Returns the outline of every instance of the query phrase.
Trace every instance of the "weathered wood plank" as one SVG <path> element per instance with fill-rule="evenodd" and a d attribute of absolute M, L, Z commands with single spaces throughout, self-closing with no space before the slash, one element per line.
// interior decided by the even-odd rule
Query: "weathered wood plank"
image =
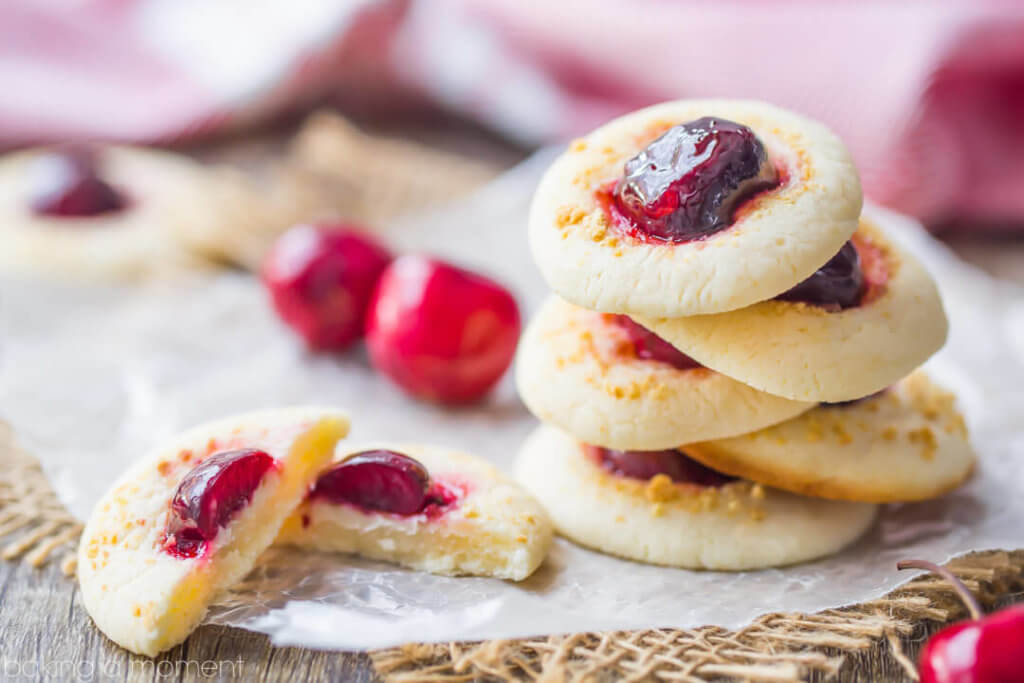
<path fill-rule="evenodd" d="M 155 660 L 131 655 L 108 640 L 93 627 L 77 596 L 77 584 L 63 575 L 55 564 L 36 570 L 22 563 L 0 562 L 0 680 L 86 681 L 179 681 L 183 682 L 221 680 L 225 681 L 282 680 L 369 682 L 376 680 L 369 657 L 362 654 L 321 652 L 271 646 L 265 636 L 227 627 L 207 626 L 198 629 L 187 641 Z"/>

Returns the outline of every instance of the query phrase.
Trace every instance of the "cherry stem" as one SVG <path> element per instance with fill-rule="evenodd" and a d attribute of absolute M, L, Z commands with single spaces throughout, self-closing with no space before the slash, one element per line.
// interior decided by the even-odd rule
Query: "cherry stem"
<path fill-rule="evenodd" d="M 928 571 L 937 575 L 949 582 L 965 604 L 973 619 L 978 620 L 984 616 L 980 603 L 974 595 L 963 582 L 962 580 L 945 567 L 923 560 L 904 560 L 897 563 L 897 570 L 912 569 L 920 569 Z"/>

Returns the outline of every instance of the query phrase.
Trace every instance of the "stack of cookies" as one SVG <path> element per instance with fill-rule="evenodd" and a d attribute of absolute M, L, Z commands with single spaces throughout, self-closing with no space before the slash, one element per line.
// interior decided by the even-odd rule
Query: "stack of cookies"
<path fill-rule="evenodd" d="M 519 479 L 546 505 L 560 534 L 583 545 L 622 557 L 678 567 L 738 570 L 784 565 L 832 554 L 855 540 L 872 524 L 879 503 L 937 498 L 969 478 L 975 460 L 953 398 L 916 369 L 945 343 L 947 322 L 935 284 L 919 263 L 861 215 L 862 197 L 857 171 L 843 143 L 821 124 L 759 102 L 708 100 L 665 103 L 617 119 L 574 143 L 549 169 L 537 190 L 529 221 L 529 238 L 535 260 L 555 295 L 540 308 L 521 341 L 516 373 L 520 395 L 543 424 L 524 444 L 517 466 Z"/>

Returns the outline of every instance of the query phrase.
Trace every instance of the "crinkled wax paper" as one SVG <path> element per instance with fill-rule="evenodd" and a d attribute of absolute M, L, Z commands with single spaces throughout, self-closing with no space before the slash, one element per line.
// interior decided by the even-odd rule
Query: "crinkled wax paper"
<path fill-rule="evenodd" d="M 511 637 L 588 630 L 715 625 L 738 627 L 767 610 L 813 611 L 877 597 L 908 578 L 895 572 L 896 559 L 914 556 L 940 561 L 972 549 L 1024 547 L 1024 292 L 1011 284 L 995 281 L 965 264 L 907 220 L 874 208 L 868 210 L 919 255 L 938 279 L 952 323 L 949 344 L 929 365 L 939 379 L 957 390 L 982 462 L 971 484 L 940 501 L 887 507 L 869 535 L 839 556 L 786 569 L 736 573 L 695 572 L 656 567 L 610 558 L 558 540 L 548 561 L 532 579 L 518 585 L 489 579 L 438 577 L 344 556 L 271 550 L 251 576 L 212 611 L 211 620 L 271 634 L 275 642 L 326 648 L 370 648 L 412 641 Z M 310 354 L 275 318 L 256 279 L 240 274 L 222 274 L 128 289 L 4 281 L 0 306 L 0 417 L 12 421 L 22 445 L 39 457 L 63 501 L 81 518 L 127 464 L 185 426 L 232 412 L 304 402 L 340 404 L 352 412 L 354 431 L 348 443 L 377 438 L 433 441 L 481 454 L 508 470 L 518 446 L 535 423 L 517 399 L 509 377 L 483 406 L 454 410 L 414 402 L 371 371 L 361 351 L 338 356 Z M 425 249 L 489 272 L 513 286 L 528 311 L 536 307 L 546 290 L 528 255 L 524 226 L 529 199 L 545 158 L 521 166 L 459 205 L 384 228 L 385 236 L 402 249 Z"/>

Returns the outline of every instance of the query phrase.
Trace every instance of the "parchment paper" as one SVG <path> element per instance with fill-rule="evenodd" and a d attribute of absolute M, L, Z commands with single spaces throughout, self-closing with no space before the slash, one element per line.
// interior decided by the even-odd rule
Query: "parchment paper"
<path fill-rule="evenodd" d="M 254 573 L 213 610 L 210 620 L 271 634 L 276 643 L 340 649 L 370 648 L 415 641 L 517 637 L 561 632 L 715 624 L 737 628 L 767 610 L 813 611 L 877 597 L 910 577 L 895 572 L 896 559 L 914 556 L 940 561 L 971 549 L 1024 547 L 1024 292 L 1011 284 L 995 281 L 963 263 L 908 220 L 870 207 L 868 211 L 920 256 L 939 280 L 953 328 L 948 345 L 929 365 L 938 379 L 958 391 L 982 463 L 972 484 L 945 499 L 922 504 L 888 506 L 871 532 L 855 546 L 836 557 L 787 569 L 737 573 L 694 572 L 653 567 L 600 555 L 560 540 L 539 573 L 521 585 L 486 579 L 437 577 L 345 556 L 270 550 Z M 39 457 L 62 499 L 78 517 L 87 517 L 94 502 L 127 464 L 185 426 L 233 412 L 296 403 L 335 403 L 350 409 L 354 427 L 349 443 L 378 438 L 431 441 L 478 453 L 508 469 L 519 444 L 535 423 L 517 399 L 508 376 L 488 403 L 472 409 L 448 410 L 412 401 L 370 370 L 362 351 L 338 356 L 311 354 L 275 319 L 255 278 L 230 272 L 131 289 L 3 280 L 0 308 L 0 416 L 12 422 L 24 447 Z M 543 155 L 519 167 L 460 205 L 382 229 L 386 237 L 398 248 L 427 250 L 487 272 L 513 286 L 528 312 L 542 300 L 546 290 L 528 255 L 524 224 L 530 195 L 547 158 Z"/>

